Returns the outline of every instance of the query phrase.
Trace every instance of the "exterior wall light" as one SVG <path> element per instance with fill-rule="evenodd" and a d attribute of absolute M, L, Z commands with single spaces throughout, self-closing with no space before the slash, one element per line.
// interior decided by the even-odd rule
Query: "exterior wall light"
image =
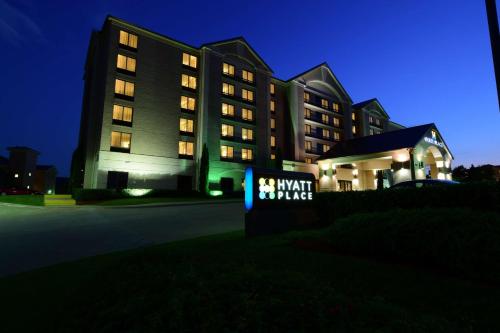
<path fill-rule="evenodd" d="M 15 173 L 14 176 L 14 178 L 19 178 L 19 174 L 17 173 Z"/>

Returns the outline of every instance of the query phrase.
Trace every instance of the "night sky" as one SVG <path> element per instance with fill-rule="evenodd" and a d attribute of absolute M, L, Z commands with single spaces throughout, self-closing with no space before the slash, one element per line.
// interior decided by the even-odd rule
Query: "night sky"
<path fill-rule="evenodd" d="M 394 122 L 409 126 L 435 122 L 455 157 L 454 165 L 491 163 L 500 165 L 500 115 L 496 92 L 484 0 L 394 0 L 262 1 L 105 1 L 101 0 L 71 1 L 0 0 L 0 33 L 2 69 L 0 73 L 0 155 L 7 156 L 6 147 L 14 145 L 29 146 L 42 152 L 38 163 L 56 165 L 60 175 L 68 176 L 72 151 L 77 145 L 83 88 L 83 68 L 91 29 L 100 29 L 105 18 L 109 14 L 195 46 L 242 35 L 272 68 L 277 77 L 287 79 L 324 61 L 328 62 L 336 75 L 356 103 L 377 96 Z"/>

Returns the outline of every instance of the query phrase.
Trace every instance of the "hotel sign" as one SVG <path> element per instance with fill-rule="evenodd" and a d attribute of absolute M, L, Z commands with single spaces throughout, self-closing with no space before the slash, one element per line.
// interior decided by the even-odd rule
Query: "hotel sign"
<path fill-rule="evenodd" d="M 439 147 L 444 148 L 444 144 L 442 141 L 438 141 L 437 139 L 437 135 L 436 131 L 432 130 L 431 133 L 432 137 L 424 137 L 424 141 L 431 144 L 435 145 Z"/>
<path fill-rule="evenodd" d="M 315 191 L 315 179 L 313 174 L 296 172 L 283 171 L 254 168 L 248 167 L 245 172 L 245 207 L 247 212 L 255 208 L 297 206 L 305 204 L 313 200 Z"/>

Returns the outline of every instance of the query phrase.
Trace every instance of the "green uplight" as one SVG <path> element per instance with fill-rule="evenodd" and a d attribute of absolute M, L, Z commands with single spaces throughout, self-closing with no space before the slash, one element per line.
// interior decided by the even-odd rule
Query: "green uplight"
<path fill-rule="evenodd" d="M 223 192 L 219 190 L 210 190 L 209 193 L 210 196 L 219 196 L 223 195 Z"/>

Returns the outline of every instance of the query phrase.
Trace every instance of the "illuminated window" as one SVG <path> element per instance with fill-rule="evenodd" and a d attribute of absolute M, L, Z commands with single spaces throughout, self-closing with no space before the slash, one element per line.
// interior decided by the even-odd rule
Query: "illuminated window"
<path fill-rule="evenodd" d="M 340 141 L 340 133 L 336 132 L 334 132 L 334 140 L 336 141 Z"/>
<path fill-rule="evenodd" d="M 253 111 L 249 109 L 243 108 L 242 109 L 242 119 L 245 120 L 249 121 L 253 121 Z"/>
<path fill-rule="evenodd" d="M 128 151 L 130 150 L 131 140 L 131 135 L 130 133 L 126 133 L 114 131 L 112 131 L 111 134 L 111 149 L 112 151 L 114 147 L 122 151 Z"/>
<path fill-rule="evenodd" d="M 369 116 L 369 123 L 372 124 L 374 123 L 374 120 L 372 116 Z"/>
<path fill-rule="evenodd" d="M 136 49 L 137 48 L 138 36 L 124 31 L 120 31 L 119 42 L 120 44 L 125 45 L 132 48 Z"/>
<path fill-rule="evenodd" d="M 312 159 L 308 157 L 305 158 L 305 163 L 310 164 L 312 164 Z"/>
<path fill-rule="evenodd" d="M 272 100 L 270 102 L 270 110 L 271 112 L 275 112 L 275 102 L 276 101 Z"/>
<path fill-rule="evenodd" d="M 194 150 L 194 144 L 193 142 L 183 141 L 179 141 L 179 155 L 189 156 L 193 156 Z"/>
<path fill-rule="evenodd" d="M 326 144 L 324 144 L 323 146 L 322 144 L 323 152 L 324 153 L 326 153 L 330 148 L 330 146 Z"/>
<path fill-rule="evenodd" d="M 332 108 L 335 112 L 339 112 L 339 104 L 334 102 L 332 102 Z"/>
<path fill-rule="evenodd" d="M 181 104 L 180 102 L 181 109 L 183 109 L 193 111 L 195 110 L 196 103 L 196 99 L 192 97 L 182 96 L 181 97 Z"/>
<path fill-rule="evenodd" d="M 272 148 L 276 147 L 276 137 L 273 135 L 271 135 L 270 138 L 270 144 Z"/>
<path fill-rule="evenodd" d="M 324 108 L 328 108 L 329 102 L 328 104 L 328 100 L 324 99 L 321 99 L 321 106 Z"/>
<path fill-rule="evenodd" d="M 253 158 L 253 153 L 252 149 L 247 148 L 243 148 L 241 153 L 242 159 L 243 160 L 247 161 L 251 161 Z"/>
<path fill-rule="evenodd" d="M 115 93 L 132 97 L 134 96 L 134 93 L 135 87 L 134 83 L 118 79 L 115 79 Z"/>
<path fill-rule="evenodd" d="M 305 134 L 310 134 L 311 132 L 311 125 L 307 124 L 305 124 Z"/>
<path fill-rule="evenodd" d="M 245 81 L 253 83 L 254 81 L 254 74 L 252 72 L 244 70 L 242 70 L 242 79 Z"/>
<path fill-rule="evenodd" d="M 180 132 L 192 133 L 194 132 L 194 128 L 193 124 L 194 124 L 193 120 L 184 118 L 180 118 L 179 127 Z"/>
<path fill-rule="evenodd" d="M 221 136 L 224 137 L 233 137 L 234 135 L 234 126 L 226 124 L 222 124 L 221 127 Z"/>
<path fill-rule="evenodd" d="M 304 92 L 304 100 L 305 102 L 309 102 L 310 100 L 310 94 L 308 92 Z"/>
<path fill-rule="evenodd" d="M 336 117 L 335 118 L 334 116 L 333 121 L 335 127 L 340 127 L 340 119 Z"/>
<path fill-rule="evenodd" d="M 273 153 L 270 154 L 270 159 L 273 160 L 277 159 L 276 158 L 276 155 Z"/>
<path fill-rule="evenodd" d="M 369 135 L 374 135 L 374 130 L 370 128 L 369 133 L 371 134 Z"/>
<path fill-rule="evenodd" d="M 227 116 L 235 117 L 234 116 L 234 105 L 225 103 L 222 103 L 222 115 Z"/>
<path fill-rule="evenodd" d="M 135 72 L 136 68 L 136 59 L 119 54 L 117 56 L 117 68 L 125 70 L 132 72 Z"/>
<path fill-rule="evenodd" d="M 323 138 L 329 139 L 330 137 L 330 131 L 327 129 L 322 129 L 322 134 Z"/>
<path fill-rule="evenodd" d="M 376 121 L 376 125 L 379 126 L 381 125 L 381 123 L 380 119 L 377 118 Z"/>
<path fill-rule="evenodd" d="M 253 131 L 252 129 L 242 128 L 242 139 L 246 141 L 252 141 L 253 139 Z"/>
<path fill-rule="evenodd" d="M 355 134 L 356 134 L 357 131 L 356 126 L 353 125 L 352 128 L 352 133 Z"/>
<path fill-rule="evenodd" d="M 191 67 L 196 69 L 197 67 L 197 57 L 193 55 L 187 53 L 183 53 L 182 64 L 186 66 Z"/>
<path fill-rule="evenodd" d="M 223 63 L 223 74 L 231 76 L 234 76 L 234 66 L 227 63 Z"/>
<path fill-rule="evenodd" d="M 276 127 L 276 119 L 274 118 L 270 118 L 270 127 L 271 129 L 275 129 Z"/>
<path fill-rule="evenodd" d="M 329 116 L 326 114 L 322 114 L 322 122 L 326 124 L 330 123 L 329 122 Z"/>
<path fill-rule="evenodd" d="M 114 104 L 113 107 L 113 112 L 112 119 L 118 121 L 131 123 L 132 121 L 133 108 L 125 106 Z"/>
<path fill-rule="evenodd" d="M 221 158 L 230 159 L 232 159 L 234 155 L 234 150 L 232 146 L 221 145 Z"/>
<path fill-rule="evenodd" d="M 248 101 L 253 102 L 254 98 L 254 92 L 246 89 L 242 89 L 242 99 Z"/>
<path fill-rule="evenodd" d="M 275 94 L 275 85 L 272 83 L 270 83 L 270 94 L 273 95 Z"/>
<path fill-rule="evenodd" d="M 196 77 L 185 74 L 182 74 L 182 78 L 181 83 L 182 87 L 184 87 L 192 89 L 196 89 L 197 84 L 197 80 Z"/>
<path fill-rule="evenodd" d="M 311 151 L 312 149 L 312 142 L 310 141 L 305 141 L 305 150 L 307 151 Z"/>
<path fill-rule="evenodd" d="M 353 111 L 352 116 L 352 120 L 355 121 L 356 119 L 356 115 Z"/>
<path fill-rule="evenodd" d="M 306 108 L 305 108 L 304 112 L 306 120 L 307 119 L 311 119 L 311 115 L 312 113 L 310 109 Z"/>
<path fill-rule="evenodd" d="M 222 92 L 224 95 L 233 96 L 234 96 L 234 85 L 233 85 L 223 82 L 222 85 Z"/>

